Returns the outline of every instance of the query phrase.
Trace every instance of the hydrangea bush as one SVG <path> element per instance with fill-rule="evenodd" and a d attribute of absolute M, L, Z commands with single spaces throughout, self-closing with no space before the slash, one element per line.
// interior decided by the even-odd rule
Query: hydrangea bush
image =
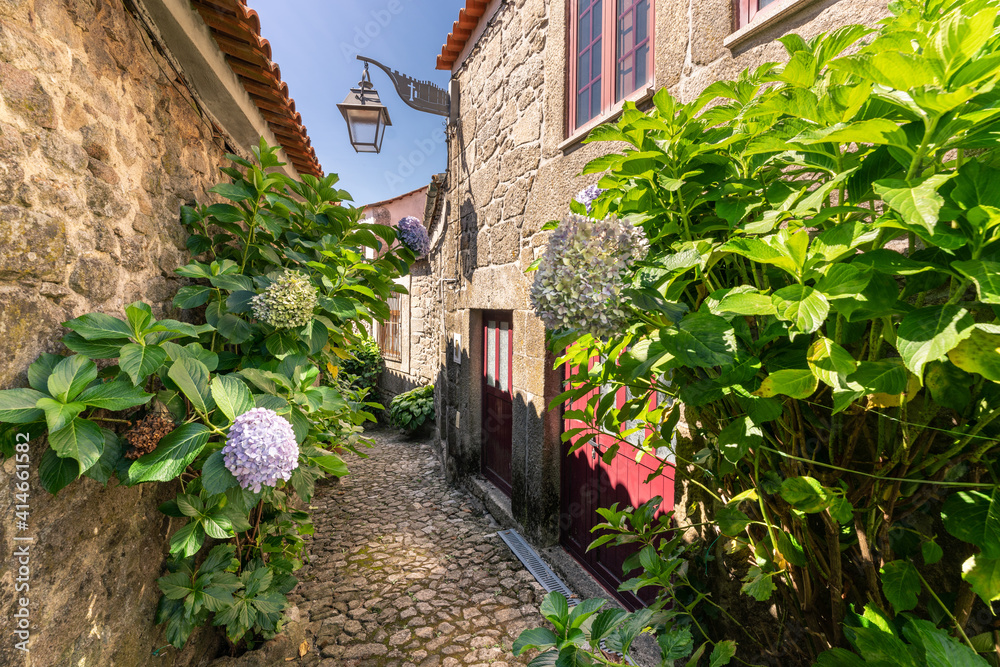
<path fill-rule="evenodd" d="M 251 302 L 253 314 L 257 319 L 277 328 L 296 328 L 304 326 L 312 321 L 314 311 L 318 304 L 317 289 L 307 276 L 297 271 L 285 271 L 261 293 L 252 298 Z"/>
<path fill-rule="evenodd" d="M 182 208 L 192 260 L 175 272 L 191 282 L 179 290 L 172 304 L 186 319 L 155 319 L 153 305 L 138 301 L 126 307 L 122 317 L 90 312 L 65 323 L 67 356 L 44 354 L 28 368 L 29 387 L 0 391 L 0 458 L 28 451 L 28 437 L 42 487 L 54 495 L 82 475 L 106 485 L 113 477 L 122 486 L 167 482 L 181 491 L 159 509 L 177 521 L 165 573 L 157 582 L 163 593 L 156 616 L 172 646 L 182 648 L 196 627 L 209 624 L 224 627 L 233 655 L 281 632 L 288 593 L 297 583 L 293 574 L 308 558 L 305 539 L 313 530 L 306 510 L 318 479 L 349 473 L 340 453 L 369 445 L 362 428 L 382 406 L 366 401 L 364 392 L 343 384 L 318 385 L 321 367 L 334 368 L 360 344 L 359 332 L 388 319 L 387 297 L 397 288 L 396 279 L 408 272 L 412 254 L 396 245 L 396 232 L 390 227 L 360 220 L 360 210 L 343 204 L 336 175 L 295 181 L 278 171 L 277 150 L 261 142 L 254 163 L 232 155 L 233 166 L 222 169 L 232 180 L 212 189 L 228 203 Z M 366 262 L 366 249 L 389 249 Z M 210 539 L 220 543 L 202 557 Z"/>
<path fill-rule="evenodd" d="M 592 213 L 593 207 L 593 202 L 606 191 L 595 184 L 592 184 L 581 190 L 576 196 L 574 200 L 584 206 L 588 214 Z"/>
<path fill-rule="evenodd" d="M 397 224 L 397 231 L 401 242 L 415 254 L 418 258 L 426 256 L 430 249 L 430 242 L 427 231 L 423 224 L 416 218 L 412 216 L 408 216 L 401 219 Z"/>
<path fill-rule="evenodd" d="M 548 328 L 555 330 L 581 328 L 598 338 L 618 332 L 627 322 L 628 312 L 623 303 L 622 292 L 626 286 L 627 274 L 644 255 L 648 245 L 641 229 L 613 216 L 598 220 L 572 214 L 565 218 L 551 236 L 540 263 L 530 294 L 532 307 Z"/>
<path fill-rule="evenodd" d="M 298 467 L 299 450 L 291 424 L 272 410 L 265 408 L 254 408 L 238 416 L 231 427 L 227 436 L 227 443 L 223 450 L 225 466 L 238 480 L 242 488 L 258 493 L 262 486 L 276 486 L 279 480 L 288 482 L 294 469 Z"/>

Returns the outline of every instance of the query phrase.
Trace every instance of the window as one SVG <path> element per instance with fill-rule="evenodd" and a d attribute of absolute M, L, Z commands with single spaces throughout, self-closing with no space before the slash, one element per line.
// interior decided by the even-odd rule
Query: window
<path fill-rule="evenodd" d="M 775 0 L 735 0 L 734 12 L 735 22 L 735 28 L 740 29 L 750 24 L 755 18 L 757 14 L 767 6 L 771 4 Z"/>
<path fill-rule="evenodd" d="M 394 294 L 386 300 L 390 311 L 390 317 L 385 323 L 379 325 L 378 343 L 384 358 L 393 361 L 401 361 L 401 298 L 398 294 Z"/>
<path fill-rule="evenodd" d="M 650 0 L 571 0 L 570 33 L 570 88 L 571 94 L 569 106 L 570 130 L 574 131 L 612 110 L 620 102 L 651 82 L 652 58 L 652 12 Z"/>

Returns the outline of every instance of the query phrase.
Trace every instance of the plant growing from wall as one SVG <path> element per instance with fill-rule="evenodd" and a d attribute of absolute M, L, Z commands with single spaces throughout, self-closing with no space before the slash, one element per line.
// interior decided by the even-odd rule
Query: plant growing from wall
<path fill-rule="evenodd" d="M 168 573 L 157 581 L 163 593 L 155 621 L 165 624 L 168 642 L 181 648 L 197 625 L 222 625 L 231 642 L 249 647 L 280 632 L 295 572 L 307 557 L 303 537 L 313 532 L 308 513 L 298 508 L 311 499 L 317 479 L 349 472 L 338 451 L 360 451 L 364 421 L 374 420 L 364 390 L 319 385 L 320 367 L 350 358 L 364 328 L 389 316 L 385 301 L 415 256 L 400 247 L 368 262 L 364 250 L 392 244 L 396 233 L 389 227 L 359 222 L 360 210 L 340 205 L 349 195 L 335 188 L 336 176 L 298 181 L 268 170 L 279 166 L 274 150 L 261 141 L 254 163 L 229 155 L 237 167 L 223 169 L 232 180 L 212 189 L 229 202 L 183 209 L 183 219 L 192 231 L 187 246 L 197 258 L 176 272 L 196 282 L 179 290 L 173 304 L 202 324 L 154 319 L 151 305 L 139 302 L 126 307 L 124 319 L 93 312 L 64 323 L 69 356 L 43 355 L 28 369 L 29 388 L 0 391 L 0 446 L 11 456 L 15 432 L 49 436 L 39 467 L 40 482 L 53 495 L 83 474 L 105 484 L 114 476 L 124 486 L 158 482 L 175 484 L 180 493 L 159 510 L 184 523 L 171 537 Z M 210 538 L 219 542 L 202 561 L 198 556 Z"/>
<path fill-rule="evenodd" d="M 600 340 L 581 328 L 554 332 L 550 343 L 577 372 L 554 405 L 581 397 L 596 387 L 629 388 L 633 397 L 620 409 L 599 396 L 565 416 L 591 425 L 564 435 L 580 448 L 599 432 L 624 439 L 636 423 L 649 453 L 669 444 L 683 409 L 698 446 L 676 454 L 708 525 L 697 527 L 720 580 L 737 581 L 747 599 L 775 606 L 794 642 L 777 636 L 753 642 L 720 616 L 696 632 L 694 646 L 719 646 L 722 639 L 738 639 L 748 656 L 776 655 L 783 665 L 988 664 L 976 651 L 997 652 L 989 607 L 1000 599 L 997 454 L 1000 449 L 1000 103 L 1000 39 L 997 1 L 899 0 L 877 30 L 849 25 L 809 40 L 791 34 L 781 38 L 789 59 L 711 85 L 699 99 L 683 105 L 661 90 L 648 114 L 627 105 L 618 123 L 597 127 L 588 140 L 625 142 L 629 149 L 594 160 L 583 173 L 604 173 L 590 216 L 614 216 L 644 229 L 651 251 L 626 277 L 627 323 Z M 678 398 L 675 408 L 652 408 L 656 391 Z M 579 258 L 565 254 L 542 259 L 571 266 Z"/>
<path fill-rule="evenodd" d="M 425 385 L 400 394 L 392 399 L 389 410 L 389 418 L 391 424 L 410 433 L 414 432 L 435 419 L 434 394 L 434 385 Z"/>

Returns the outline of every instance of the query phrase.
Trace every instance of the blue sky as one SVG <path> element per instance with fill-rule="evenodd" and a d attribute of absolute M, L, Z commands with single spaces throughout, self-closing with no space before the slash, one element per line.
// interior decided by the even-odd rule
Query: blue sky
<path fill-rule="evenodd" d="M 387 129 L 381 154 L 356 154 L 349 142 L 346 124 L 336 106 L 360 80 L 363 64 L 354 57 L 360 53 L 419 80 L 429 80 L 447 89 L 450 73 L 435 69 L 437 56 L 465 1 L 453 0 L 248 0 L 248 6 L 260 14 L 262 36 L 270 42 L 273 56 L 306 127 L 324 171 L 341 175 L 340 186 L 351 193 L 357 205 L 383 200 L 428 184 L 432 175 L 446 170 L 446 147 L 443 141 L 445 118 L 412 110 L 400 100 L 388 77 L 376 67 L 370 67 L 372 81 L 389 111 L 393 125 Z"/>

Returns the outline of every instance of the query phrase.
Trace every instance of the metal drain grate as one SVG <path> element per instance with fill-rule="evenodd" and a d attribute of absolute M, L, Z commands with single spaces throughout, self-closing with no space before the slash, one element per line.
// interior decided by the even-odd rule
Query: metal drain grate
<path fill-rule="evenodd" d="M 578 605 L 580 600 L 568 587 L 548 566 L 531 546 L 513 529 L 499 531 L 497 534 L 501 539 L 547 592 L 557 591 L 565 596 L 569 607 Z M 621 655 L 608 650 L 603 640 L 599 645 L 606 651 L 615 655 Z M 629 665 L 637 665 L 629 658 L 625 658 Z"/>
<path fill-rule="evenodd" d="M 548 592 L 556 591 L 566 596 L 569 606 L 574 606 L 579 603 L 579 600 L 566 585 L 548 566 L 535 551 L 516 531 L 510 529 L 497 532 L 497 534 L 511 550 L 534 577 Z"/>

